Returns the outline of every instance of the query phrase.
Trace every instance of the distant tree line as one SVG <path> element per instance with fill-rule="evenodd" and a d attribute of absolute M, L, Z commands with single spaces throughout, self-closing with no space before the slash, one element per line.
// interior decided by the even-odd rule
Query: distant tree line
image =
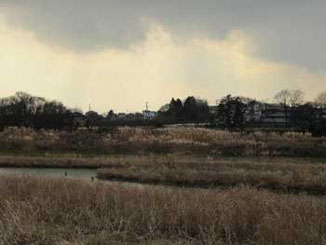
<path fill-rule="evenodd" d="M 54 101 L 48 101 L 41 97 L 32 96 L 26 93 L 18 92 L 13 96 L 6 98 L 0 100 L 0 129 L 11 126 L 24 127 L 28 127 L 38 129 L 44 128 L 47 129 L 62 129 L 67 126 L 71 125 L 72 119 L 72 112 L 65 107 L 62 103 Z"/>
<path fill-rule="evenodd" d="M 326 92 L 321 93 L 314 102 L 304 102 L 304 93 L 299 90 L 282 90 L 274 96 L 274 103 L 267 103 L 244 97 L 228 95 L 224 97 L 214 106 L 209 106 L 206 100 L 190 96 L 183 100 L 173 98 L 157 112 L 144 111 L 143 113 L 116 113 L 111 110 L 105 115 L 101 115 L 95 111 L 89 111 L 84 114 L 80 111 L 65 107 L 62 103 L 55 101 L 49 101 L 41 97 L 36 97 L 23 92 L 18 92 L 13 96 L 6 98 L 0 99 L 0 131 L 7 127 L 27 127 L 35 129 L 55 129 L 57 130 L 68 129 L 72 130 L 81 127 L 92 129 L 105 129 L 117 126 L 145 126 L 149 125 L 158 126 L 168 124 L 185 124 L 189 123 L 196 124 L 200 123 L 214 127 L 225 129 L 232 131 L 243 131 L 249 128 L 281 127 L 285 130 L 294 130 L 304 132 L 310 132 L 315 136 L 319 136 L 326 135 Z"/>
<path fill-rule="evenodd" d="M 302 132 L 310 132 L 314 136 L 321 136 L 326 135 L 326 92 L 319 95 L 315 102 L 304 102 L 304 93 L 299 90 L 283 90 L 276 94 L 274 98 L 275 104 L 265 103 L 248 98 L 240 97 L 235 97 L 228 95 L 222 98 L 216 110 L 215 119 L 216 124 L 231 131 L 242 131 L 246 128 L 267 127 L 275 127 L 277 124 L 285 130 L 294 130 Z"/>
<path fill-rule="evenodd" d="M 161 121 L 167 123 L 189 123 L 204 122 L 208 122 L 212 119 L 210 111 L 210 107 L 208 105 L 207 101 L 193 97 L 194 96 L 188 96 L 183 103 L 179 98 L 175 100 L 173 97 L 170 103 L 162 107 L 159 111 L 156 120 Z"/>
<path fill-rule="evenodd" d="M 102 115 L 95 111 L 90 110 L 84 114 L 80 110 L 67 108 L 61 102 L 53 101 L 49 101 L 42 97 L 33 96 L 23 92 L 18 92 L 13 96 L 0 99 L 0 131 L 7 127 L 26 127 L 36 129 L 53 129 L 57 130 L 68 129 L 73 130 L 82 127 L 90 129 L 95 129 L 119 126 L 132 126 L 147 125 L 153 122 L 149 120 L 141 113 L 114 113 L 111 109 L 106 115 Z"/>

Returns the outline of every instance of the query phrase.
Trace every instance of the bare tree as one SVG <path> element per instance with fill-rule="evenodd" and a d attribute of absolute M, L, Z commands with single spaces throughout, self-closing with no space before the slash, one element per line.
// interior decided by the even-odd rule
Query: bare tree
<path fill-rule="evenodd" d="M 279 92 L 274 96 L 274 100 L 278 103 L 284 105 L 282 106 L 287 107 L 290 103 L 291 97 L 291 93 L 288 89 L 284 89 Z"/>
<path fill-rule="evenodd" d="M 304 103 L 304 99 L 305 95 L 303 91 L 299 90 L 294 90 L 290 91 L 290 101 L 289 101 L 291 106 L 296 106 L 300 105 Z"/>
<path fill-rule="evenodd" d="M 287 128 L 289 124 L 289 107 L 292 107 L 297 106 L 303 103 L 304 101 L 304 92 L 303 92 L 300 90 L 292 90 L 284 89 L 277 93 L 274 98 L 275 101 L 280 104 L 283 105 L 284 109 L 285 125 Z"/>
<path fill-rule="evenodd" d="M 315 100 L 315 101 L 318 105 L 325 106 L 326 106 L 326 91 L 322 92 L 317 96 L 317 98 Z"/>
<path fill-rule="evenodd" d="M 291 90 L 285 89 L 283 90 L 282 90 L 275 95 L 274 100 L 278 103 L 284 105 L 285 107 L 292 106 L 296 106 L 304 103 L 304 97 L 305 95 L 303 91 L 299 90 Z"/>

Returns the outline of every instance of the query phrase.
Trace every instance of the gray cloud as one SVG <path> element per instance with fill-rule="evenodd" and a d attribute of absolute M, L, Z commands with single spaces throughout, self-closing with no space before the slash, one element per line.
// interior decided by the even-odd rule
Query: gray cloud
<path fill-rule="evenodd" d="M 289 63 L 295 64 L 317 70 L 325 68 L 326 55 L 323 49 L 326 42 L 326 34 L 324 24 L 326 20 L 325 10 L 326 4 L 325 0 L 316 0 L 312 1 L 300 0 L 207 0 L 200 1 L 196 0 L 85 0 L 0 0 L 0 7 L 3 7 L 8 23 L 13 26 L 30 30 L 36 33 L 37 37 L 45 42 L 62 46 L 80 52 L 85 52 L 108 48 L 126 48 L 130 45 L 143 39 L 147 29 L 146 23 L 142 20 L 150 19 L 162 24 L 170 31 L 185 39 L 195 37 L 199 35 L 220 39 L 226 36 L 230 30 L 239 29 L 247 31 L 254 37 L 258 45 L 257 55 L 264 58 Z"/>

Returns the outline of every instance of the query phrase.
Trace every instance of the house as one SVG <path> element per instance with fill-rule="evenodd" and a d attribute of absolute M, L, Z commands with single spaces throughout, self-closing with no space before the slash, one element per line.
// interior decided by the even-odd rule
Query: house
<path fill-rule="evenodd" d="M 285 126 L 289 123 L 290 113 L 291 113 L 290 108 L 287 112 L 284 106 L 279 104 L 265 104 L 265 108 L 262 110 L 260 122 L 262 127 L 287 127 Z"/>
<path fill-rule="evenodd" d="M 247 107 L 245 113 L 245 119 L 247 123 L 252 123 L 250 124 L 256 125 L 260 123 L 262 116 L 262 114 L 266 106 L 266 104 L 259 102 L 255 101 L 251 101 L 247 103 Z"/>
<path fill-rule="evenodd" d="M 155 118 L 157 116 L 157 112 L 146 110 L 145 109 L 142 113 L 144 118 L 148 120 L 151 119 Z"/>

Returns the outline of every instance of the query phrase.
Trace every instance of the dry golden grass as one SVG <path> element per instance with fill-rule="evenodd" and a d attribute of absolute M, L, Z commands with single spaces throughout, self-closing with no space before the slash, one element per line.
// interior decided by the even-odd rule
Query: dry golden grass
<path fill-rule="evenodd" d="M 326 198 L 318 198 L 304 195 L 294 196 L 277 195 L 266 191 L 260 191 L 243 186 L 228 190 L 207 190 L 122 186 L 117 184 L 91 183 L 76 180 L 58 179 L 46 179 L 26 177 L 5 176 L 0 179 L 0 244 L 281 244 L 326 244 Z"/>
<path fill-rule="evenodd" d="M 24 176 L 0 176 L 0 244 L 169 244 L 326 244 L 326 197 L 316 197 L 303 194 L 293 196 L 276 194 L 259 188 L 268 188 L 288 193 L 305 191 L 309 194 L 326 194 L 326 165 L 321 164 L 326 156 L 326 138 L 313 138 L 308 134 L 288 133 L 283 134 L 258 132 L 247 135 L 207 129 L 191 128 L 174 128 L 160 129 L 123 127 L 115 129 L 109 133 L 81 132 L 15 130 L 0 132 L 0 153 L 20 153 L 14 156 L 0 156 L 0 166 L 11 167 L 72 167 L 95 168 L 104 167 L 98 172 L 101 178 L 111 178 L 141 182 L 205 187 L 218 185 L 237 186 L 223 190 L 216 189 L 178 188 L 155 186 L 130 186 L 108 183 L 90 183 L 76 180 L 35 178 Z M 237 158 L 220 158 L 225 157 L 236 156 Z"/>
<path fill-rule="evenodd" d="M 117 128 L 108 133 L 99 134 L 95 132 L 83 131 L 68 132 L 60 131 L 40 131 L 22 130 L 5 131 L 0 133 L 0 148 L 2 152 L 8 152 L 12 151 L 21 153 L 36 152 L 68 152 L 106 154 L 165 154 L 169 153 L 188 154 L 197 154 L 219 156 L 279 156 L 302 157 L 326 157 L 326 138 L 313 138 L 310 134 L 290 133 L 285 133 L 281 135 L 277 133 L 269 133 L 257 132 L 246 135 L 224 131 L 210 129 L 196 128 L 162 128 L 158 129 L 150 128 L 139 128 L 124 127 Z"/>
<path fill-rule="evenodd" d="M 180 186 L 197 187 L 234 186 L 244 184 L 259 188 L 265 188 L 277 191 L 288 192 L 305 192 L 316 195 L 326 195 L 326 165 L 313 163 L 305 163 L 301 159 L 301 163 L 289 163 L 290 159 L 279 159 L 279 163 L 268 159 L 262 159 L 253 161 L 243 160 L 236 161 L 214 160 L 196 160 L 196 159 L 184 161 L 171 158 L 164 161 L 150 162 L 136 163 L 132 161 L 123 165 L 116 164 L 108 165 L 104 168 L 98 170 L 98 177 L 102 179 L 111 180 L 117 180 L 133 182 Z"/>

